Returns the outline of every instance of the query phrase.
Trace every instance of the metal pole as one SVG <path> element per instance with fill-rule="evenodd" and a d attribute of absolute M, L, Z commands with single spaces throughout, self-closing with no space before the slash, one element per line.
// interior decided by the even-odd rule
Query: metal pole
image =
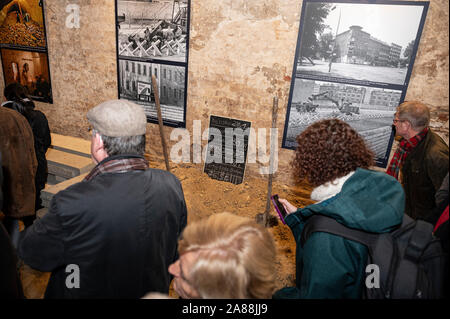
<path fill-rule="evenodd" d="M 153 74 L 152 76 L 152 83 L 155 99 L 155 103 L 157 111 L 160 134 L 162 145 L 164 156 L 167 171 L 171 172 L 170 171 L 170 168 L 168 158 L 167 150 L 166 141 L 163 128 L 163 123 L 161 110 L 159 98 L 159 93 L 156 78 Z"/>
<path fill-rule="evenodd" d="M 339 10 L 339 15 L 337 27 L 335 35 L 335 40 L 334 38 L 333 46 L 329 63 L 329 71 L 327 72 L 331 72 L 332 61 L 335 48 L 336 48 L 336 44 L 337 36 L 339 28 L 341 17 L 341 7 Z"/>
<path fill-rule="evenodd" d="M 268 188 L 266 206 L 264 213 L 257 214 L 255 217 L 257 223 L 261 224 L 265 227 L 271 227 L 277 225 L 278 221 L 276 217 L 270 215 L 271 199 L 272 187 L 273 173 L 274 159 L 275 153 L 274 151 L 277 134 L 271 134 L 270 147 L 269 173 L 268 180 Z M 278 98 L 276 95 L 273 100 L 272 117 L 272 129 L 276 129 L 277 114 L 278 108 Z"/>
<path fill-rule="evenodd" d="M 275 140 L 277 136 L 275 134 L 271 134 L 270 145 L 270 154 L 269 169 L 268 188 L 265 215 L 264 220 L 264 224 L 267 228 L 270 217 L 271 198 L 272 188 L 273 175 L 274 157 Z M 272 129 L 276 129 L 277 116 L 278 104 L 278 98 L 276 95 L 273 99 L 272 120 Z"/>

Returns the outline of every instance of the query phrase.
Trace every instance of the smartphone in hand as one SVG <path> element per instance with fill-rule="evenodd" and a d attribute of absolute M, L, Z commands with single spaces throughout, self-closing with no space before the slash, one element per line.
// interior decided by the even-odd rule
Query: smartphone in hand
<path fill-rule="evenodd" d="M 287 224 L 286 223 L 284 219 L 287 215 L 287 213 L 283 205 L 279 202 L 278 198 L 279 198 L 277 194 L 270 197 L 276 210 L 283 224 Z"/>

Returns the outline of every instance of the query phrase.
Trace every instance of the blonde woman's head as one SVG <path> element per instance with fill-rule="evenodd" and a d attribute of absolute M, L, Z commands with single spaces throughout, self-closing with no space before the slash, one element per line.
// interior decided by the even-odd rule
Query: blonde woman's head
<path fill-rule="evenodd" d="M 180 259 L 169 267 L 169 272 L 175 276 L 174 289 L 183 298 L 270 298 L 275 288 L 275 266 L 276 250 L 273 238 L 266 228 L 247 218 L 241 217 L 228 213 L 220 213 L 188 225 L 185 229 L 179 244 Z"/>

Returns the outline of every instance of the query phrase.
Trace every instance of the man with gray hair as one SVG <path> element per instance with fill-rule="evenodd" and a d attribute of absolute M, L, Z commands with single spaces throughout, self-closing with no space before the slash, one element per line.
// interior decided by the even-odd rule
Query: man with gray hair
<path fill-rule="evenodd" d="M 145 147 L 146 117 L 142 107 L 125 100 L 112 100 L 100 104 L 89 111 L 86 116 L 92 126 L 91 157 L 97 165 L 82 182 L 73 185 L 55 195 L 51 202 L 48 213 L 20 235 L 18 254 L 30 266 L 41 271 L 52 272 L 45 294 L 45 298 L 139 298 L 149 291 L 168 293 L 171 277 L 167 270 L 169 265 L 178 259 L 177 250 L 177 240 L 187 223 L 187 211 L 181 184 L 174 175 L 166 171 L 148 168 L 148 164 L 143 156 Z"/>
<path fill-rule="evenodd" d="M 417 101 L 409 101 L 401 104 L 397 109 L 393 123 L 395 127 L 397 135 L 401 137 L 398 148 L 395 152 L 386 172 L 398 179 L 402 184 L 404 188 L 406 197 L 406 202 L 405 213 L 415 219 L 421 219 L 428 220 L 435 207 L 435 193 L 440 187 L 448 171 L 449 159 L 449 150 L 448 146 L 443 139 L 429 128 L 430 112 L 426 105 Z"/>

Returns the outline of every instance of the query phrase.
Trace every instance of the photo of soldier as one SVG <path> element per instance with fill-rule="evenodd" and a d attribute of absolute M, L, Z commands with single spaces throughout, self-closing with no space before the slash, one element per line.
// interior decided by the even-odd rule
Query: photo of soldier
<path fill-rule="evenodd" d="M 19 83 L 27 89 L 29 94 L 34 100 L 43 102 L 52 103 L 52 97 L 47 53 L 2 48 L 1 53 L 5 83 L 6 86 L 14 82 Z"/>

